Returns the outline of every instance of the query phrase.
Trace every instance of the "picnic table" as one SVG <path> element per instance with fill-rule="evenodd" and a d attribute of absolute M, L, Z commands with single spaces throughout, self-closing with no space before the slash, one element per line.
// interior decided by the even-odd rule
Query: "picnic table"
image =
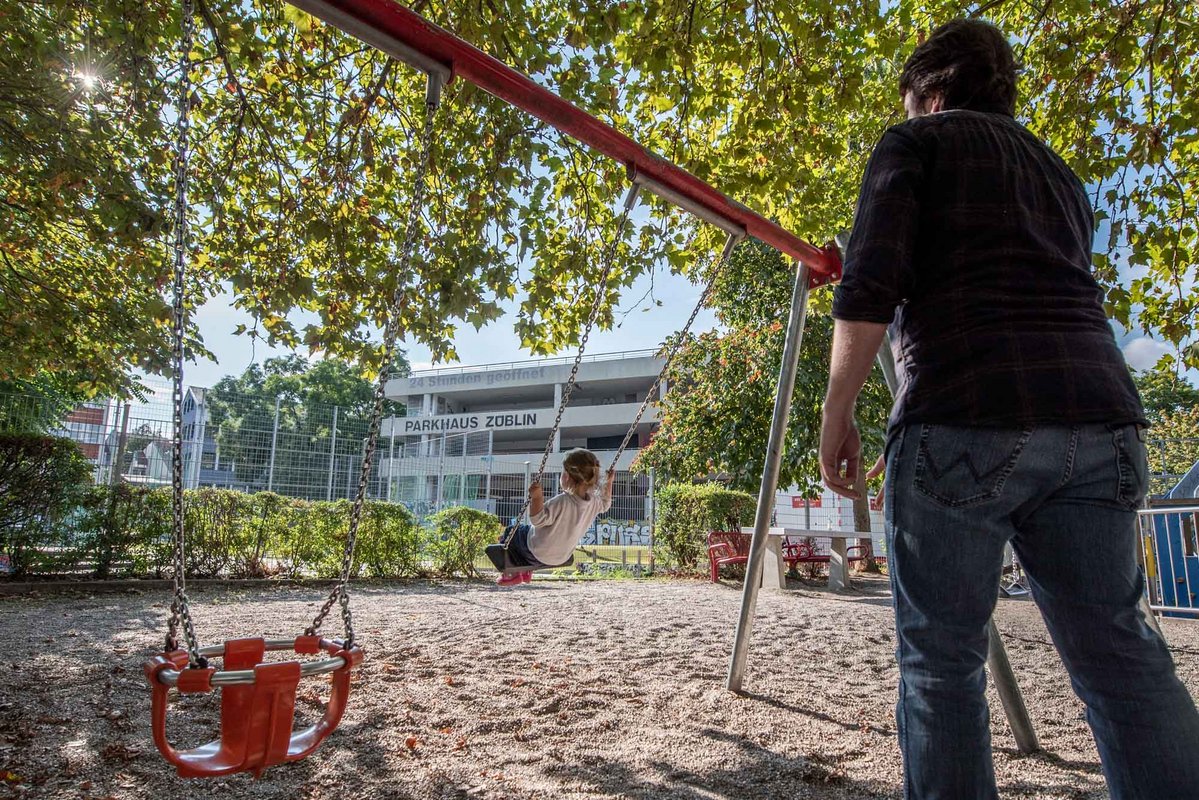
<path fill-rule="evenodd" d="M 784 542 L 790 538 L 821 538 L 830 540 L 830 552 L 828 558 L 828 587 L 835 589 L 849 588 L 849 541 L 872 537 L 870 532 L 822 530 L 771 526 L 768 530 L 768 538 L 762 583 L 763 588 L 784 588 L 787 569 L 784 554 Z M 740 532 L 753 536 L 753 527 L 742 527 Z"/>

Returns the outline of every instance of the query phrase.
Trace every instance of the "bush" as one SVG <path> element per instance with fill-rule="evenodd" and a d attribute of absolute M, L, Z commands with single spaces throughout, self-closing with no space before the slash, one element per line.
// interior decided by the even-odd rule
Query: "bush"
<path fill-rule="evenodd" d="M 96 577 L 106 578 L 118 575 L 153 575 L 161 578 L 172 561 L 171 497 L 170 491 L 125 485 L 91 487 L 83 498 L 75 526 L 75 535 L 80 547 L 81 561 L 91 561 Z"/>
<path fill-rule="evenodd" d="M 7 515 L 0 539 L 0 553 L 9 553 L 20 574 L 92 573 L 99 578 L 149 575 L 161 578 L 171 575 L 174 543 L 170 489 L 129 486 L 79 486 L 74 470 L 54 467 L 56 457 L 74 458 L 77 452 L 69 441 L 70 450 L 58 444 L 11 445 L 0 457 L 9 468 L 0 478 L 13 481 L 14 489 L 0 496 L 0 506 Z M 207 488 L 185 491 L 186 570 L 189 577 L 339 577 L 351 508 L 350 501 L 310 502 L 267 493 L 250 494 Z M 476 575 L 474 562 L 484 546 L 499 537 L 500 525 L 493 516 L 468 508 L 449 509 L 433 517 L 428 535 L 404 505 L 367 500 L 360 520 L 354 574 L 375 577 L 410 577 L 420 574 L 426 559 L 443 575 Z M 24 483 L 4 476 L 16 475 L 23 468 Z M 52 481 L 44 476 L 53 474 L 63 476 Z"/>
<path fill-rule="evenodd" d="M 12 573 L 19 576 L 31 570 L 52 569 L 57 562 L 74 560 L 75 544 L 64 521 L 79 506 L 92 468 L 74 443 L 69 439 L 30 434 L 7 434 L 0 434 L 0 554 L 8 554 Z"/>
<path fill-rule="evenodd" d="M 368 501 L 363 508 L 356 549 L 357 563 L 372 577 L 408 577 L 417 575 L 421 569 L 421 529 L 412 513 L 402 504 Z"/>
<path fill-rule="evenodd" d="M 472 577 L 479 576 L 474 562 L 482 556 L 487 545 L 496 542 L 504 530 L 495 516 L 469 507 L 460 506 L 444 509 L 429 518 L 433 526 L 429 539 L 428 549 L 436 571 L 446 576 L 458 574 Z"/>
<path fill-rule="evenodd" d="M 657 528 L 655 539 L 655 559 L 666 566 L 688 571 L 697 570 L 706 551 L 706 537 L 711 530 L 738 530 L 740 526 L 752 524 L 756 506 L 756 498 L 745 492 L 729 490 L 716 483 L 697 484 L 671 483 L 662 485 L 656 492 Z"/>

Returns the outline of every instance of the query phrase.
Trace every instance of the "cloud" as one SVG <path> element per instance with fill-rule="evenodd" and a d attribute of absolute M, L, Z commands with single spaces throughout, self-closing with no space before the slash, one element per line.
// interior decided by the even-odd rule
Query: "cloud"
<path fill-rule="evenodd" d="M 1168 354 L 1173 352 L 1170 347 L 1151 338 L 1143 336 L 1132 340 L 1123 345 L 1122 351 L 1128 364 L 1138 371 L 1152 369 L 1162 355 Z"/>
<path fill-rule="evenodd" d="M 415 372 L 431 369 L 433 366 L 432 362 L 428 361 L 415 361 L 410 363 L 410 371 Z"/>

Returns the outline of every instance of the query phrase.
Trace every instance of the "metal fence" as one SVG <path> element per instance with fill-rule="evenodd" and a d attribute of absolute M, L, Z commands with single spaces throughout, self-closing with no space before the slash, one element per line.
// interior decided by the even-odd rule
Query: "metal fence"
<path fill-rule="evenodd" d="M 1199 530 L 1199 507 L 1192 505 L 1158 507 L 1141 510 L 1138 515 L 1140 548 L 1150 608 L 1167 616 L 1199 617 L 1199 542 L 1196 537 Z"/>
<path fill-rule="evenodd" d="M 268 491 L 305 500 L 351 499 L 357 489 L 370 419 L 363 408 L 307 403 L 291 398 L 191 387 L 186 391 L 183 406 L 183 471 L 185 488 L 213 487 L 248 492 Z M 520 512 L 535 465 L 528 455 L 496 454 L 490 431 L 434 434 L 412 442 L 385 418 L 368 482 L 368 497 L 406 504 L 421 519 L 449 506 L 466 505 L 494 514 L 505 523 Z M 153 387 L 145 400 L 97 402 L 66 410 L 35 397 L 0 394 L 0 430 L 38 430 L 73 439 L 92 464 L 94 482 L 168 486 L 171 474 L 172 410 L 168 387 Z M 612 508 L 588 531 L 585 544 L 631 546 L 649 543 L 649 476 L 620 471 L 616 476 Z M 542 482 L 548 499 L 558 492 L 559 473 L 549 471 Z"/>

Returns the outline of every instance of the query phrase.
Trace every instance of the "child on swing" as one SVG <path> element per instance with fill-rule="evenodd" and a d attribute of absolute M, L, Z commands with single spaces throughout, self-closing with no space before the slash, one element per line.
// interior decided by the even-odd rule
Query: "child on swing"
<path fill-rule="evenodd" d="M 518 526 L 508 547 L 511 559 L 532 566 L 562 564 L 568 560 L 580 540 L 597 516 L 610 508 L 612 500 L 614 469 L 608 471 L 606 484 L 599 490 L 600 464 L 595 454 L 588 450 L 579 448 L 566 453 L 560 478 L 561 493 L 546 502 L 540 482 L 530 485 L 529 525 Z M 532 569 L 521 572 L 500 575 L 496 583 L 502 587 L 531 582 Z"/>

